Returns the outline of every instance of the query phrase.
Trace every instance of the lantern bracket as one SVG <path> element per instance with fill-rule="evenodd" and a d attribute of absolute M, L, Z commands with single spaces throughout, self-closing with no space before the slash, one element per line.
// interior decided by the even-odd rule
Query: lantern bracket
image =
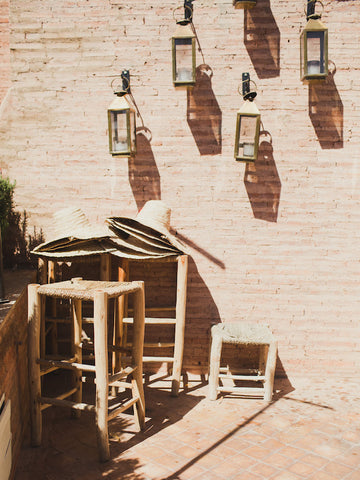
<path fill-rule="evenodd" d="M 184 0 L 184 4 L 183 7 L 179 6 L 174 9 L 173 12 L 173 16 L 176 21 L 176 23 L 182 25 L 186 25 L 190 23 L 192 23 L 193 13 L 193 7 L 192 2 L 195 0 Z M 184 10 L 184 18 L 179 20 L 176 19 L 175 14 L 176 11 L 183 8 Z"/>
<path fill-rule="evenodd" d="M 307 20 L 312 19 L 320 19 L 324 10 L 324 8 L 323 3 L 319 0 L 308 0 L 307 3 L 306 14 Z M 316 3 L 318 3 L 321 5 L 322 9 L 321 13 L 316 13 L 315 11 Z"/>
<path fill-rule="evenodd" d="M 114 83 L 119 80 L 119 77 L 114 78 L 111 83 L 111 88 L 112 88 L 115 95 L 120 96 L 120 97 L 131 93 L 130 88 L 130 71 L 128 70 L 123 70 L 120 76 L 122 83 L 121 88 L 119 84 Z"/>
<path fill-rule="evenodd" d="M 251 89 L 250 84 L 250 82 L 255 85 L 255 88 L 256 88 L 256 84 L 251 79 L 250 81 L 250 76 L 248 72 L 242 74 L 242 92 L 240 92 L 240 85 L 238 89 L 238 90 L 240 94 L 242 94 L 244 100 L 246 100 L 253 101 L 257 95 L 256 89 L 254 89 Z"/>

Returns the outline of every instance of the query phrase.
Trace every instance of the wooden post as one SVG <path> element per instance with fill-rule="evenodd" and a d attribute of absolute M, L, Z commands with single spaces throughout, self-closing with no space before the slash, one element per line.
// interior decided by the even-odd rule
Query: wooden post
<path fill-rule="evenodd" d="M 134 314 L 133 333 L 132 354 L 133 366 L 137 367 L 133 374 L 133 377 L 136 382 L 139 393 L 140 401 L 138 406 L 137 404 L 136 412 L 138 416 L 138 423 L 141 429 L 143 428 L 145 421 L 145 400 L 143 386 L 143 350 L 144 340 L 145 318 L 145 303 L 144 282 L 138 282 L 141 284 L 141 288 L 134 293 Z"/>
<path fill-rule="evenodd" d="M 39 285 L 37 284 L 30 284 L 28 287 L 28 356 L 29 372 L 30 394 L 30 406 L 31 428 L 31 442 L 33 446 L 40 446 L 42 433 L 42 420 L 39 400 L 41 395 L 40 365 L 36 362 L 40 355 L 40 328 L 42 312 L 41 311 L 41 301 L 40 296 L 37 292 Z"/>
<path fill-rule="evenodd" d="M 276 365 L 277 353 L 277 341 L 272 341 L 269 345 L 267 358 L 265 370 L 264 399 L 266 402 L 270 402 L 272 400 L 273 390 L 274 378 Z"/>
<path fill-rule="evenodd" d="M 222 347 L 222 339 L 221 335 L 216 335 L 212 335 L 210 358 L 209 380 L 208 397 L 211 400 L 217 400 L 217 389 L 219 385 L 219 377 L 220 363 Z"/>
<path fill-rule="evenodd" d="M 124 339 L 124 333 L 126 334 L 126 331 L 124 331 L 123 319 L 127 312 L 127 295 L 120 295 L 117 300 L 117 309 L 115 309 L 117 314 L 115 320 L 113 342 L 114 346 L 126 346 L 126 335 Z M 118 267 L 118 282 L 125 282 L 129 280 L 129 263 L 127 259 L 122 259 L 122 265 Z M 121 354 L 118 352 L 114 352 L 114 370 L 119 371 L 121 367 Z"/>
<path fill-rule="evenodd" d="M 102 291 L 97 291 L 94 295 L 94 343 L 96 386 L 96 427 L 98 444 L 100 461 L 107 461 L 110 456 L 108 437 L 108 371 L 107 324 L 108 294 Z"/>
<path fill-rule="evenodd" d="M 185 323 L 186 307 L 187 272 L 188 272 L 188 255 L 183 255 L 177 258 L 177 285 L 176 308 L 175 342 L 174 351 L 174 358 L 172 378 L 172 387 L 171 396 L 178 396 L 179 391 L 183 356 L 184 344 Z"/>
<path fill-rule="evenodd" d="M 105 281 L 110 281 L 111 279 L 111 255 L 109 254 L 104 254 L 100 255 L 100 280 Z"/>
<path fill-rule="evenodd" d="M 78 299 L 72 299 L 72 309 L 73 331 L 73 353 L 75 358 L 75 362 L 81 364 L 82 362 L 82 347 L 81 343 L 82 323 L 82 301 Z M 74 376 L 74 385 L 77 389 L 77 391 L 74 395 L 74 401 L 78 403 L 82 402 L 82 370 L 75 370 L 73 374 Z M 77 418 L 81 415 L 81 410 L 72 410 L 72 415 Z"/>
<path fill-rule="evenodd" d="M 45 259 L 39 258 L 38 263 L 38 280 L 40 284 L 45 284 L 47 283 L 48 275 L 48 261 Z"/>

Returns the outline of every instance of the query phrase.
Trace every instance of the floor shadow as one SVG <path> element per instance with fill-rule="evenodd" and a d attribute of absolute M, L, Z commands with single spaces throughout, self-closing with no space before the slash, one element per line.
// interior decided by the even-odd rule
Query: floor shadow
<path fill-rule="evenodd" d="M 334 149 L 343 148 L 343 104 L 334 81 L 334 74 L 329 74 L 325 80 L 320 83 L 309 83 L 309 95 L 308 99 L 309 109 L 309 115 L 317 136 L 322 149 Z"/>
<path fill-rule="evenodd" d="M 273 149 L 270 141 L 262 141 L 259 147 L 257 160 L 253 163 L 247 163 L 244 176 L 244 182 L 253 212 L 255 218 L 271 222 L 277 222 L 279 204 L 280 200 L 281 187 L 281 183 L 273 156 Z"/>
<path fill-rule="evenodd" d="M 212 89 L 211 80 L 213 73 L 211 67 L 204 63 L 196 68 L 196 83 L 193 88 L 187 90 L 187 121 L 200 153 L 200 155 L 216 155 L 221 153 L 222 145 L 222 113 Z"/>
<path fill-rule="evenodd" d="M 291 390 L 284 388 L 278 392 L 278 394 L 273 396 L 273 400 L 269 403 L 265 403 L 263 407 L 259 408 L 254 414 L 248 417 L 244 421 L 237 422 L 237 424 L 231 431 L 224 435 L 221 439 L 214 442 L 213 444 L 191 459 L 184 465 L 176 471 L 170 475 L 162 478 L 161 480 L 179 480 L 184 477 L 184 473 L 203 458 L 208 455 L 232 437 L 238 432 L 255 420 L 269 409 L 281 398 L 285 395 L 294 390 L 291 386 Z M 225 409 L 225 403 L 224 406 Z"/>
<path fill-rule="evenodd" d="M 280 72 L 280 31 L 277 25 L 271 10 L 270 0 L 258 0 L 256 8 L 244 10 L 244 42 L 258 77 L 259 78 L 270 78 L 279 76 Z"/>
<path fill-rule="evenodd" d="M 152 150 L 149 135 L 149 131 L 143 128 L 137 130 L 136 140 L 137 144 L 137 152 L 135 156 L 129 158 L 128 164 L 129 166 L 129 180 L 138 209 L 139 211 L 148 200 L 157 200 L 161 199 L 161 183 L 160 176 Z"/>

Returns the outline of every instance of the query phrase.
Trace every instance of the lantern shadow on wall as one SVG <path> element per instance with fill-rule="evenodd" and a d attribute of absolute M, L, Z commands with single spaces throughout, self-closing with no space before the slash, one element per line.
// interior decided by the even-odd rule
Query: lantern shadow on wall
<path fill-rule="evenodd" d="M 259 79 L 264 78 L 270 78 L 279 76 L 280 72 L 280 31 L 273 16 L 270 5 L 270 0 L 258 0 L 256 7 L 244 10 L 244 42 L 247 50 Z"/>
<path fill-rule="evenodd" d="M 138 210 L 140 210 L 148 200 L 161 200 L 161 183 L 160 176 L 151 147 L 151 134 L 148 128 L 142 126 L 136 129 L 137 154 L 128 158 L 128 172 L 130 184 Z"/>
<path fill-rule="evenodd" d="M 256 161 L 251 163 L 246 163 L 244 178 L 244 182 L 252 209 L 255 218 L 272 222 L 277 222 L 279 203 L 280 203 L 281 183 L 273 156 L 273 148 L 270 140 L 262 140 L 259 146 L 258 155 Z M 259 135 L 268 135 L 268 133 L 263 131 Z"/>
<path fill-rule="evenodd" d="M 187 90 L 187 121 L 200 153 L 200 155 L 215 155 L 221 153 L 222 143 L 221 131 L 222 125 L 222 113 L 212 89 L 211 80 L 213 73 L 211 67 L 205 64 L 196 67 L 196 82 L 193 88 Z"/>
<path fill-rule="evenodd" d="M 325 80 L 316 82 L 309 83 L 308 103 L 309 115 L 322 149 L 332 149 L 343 148 L 343 104 L 334 81 L 334 72 L 329 72 Z"/>

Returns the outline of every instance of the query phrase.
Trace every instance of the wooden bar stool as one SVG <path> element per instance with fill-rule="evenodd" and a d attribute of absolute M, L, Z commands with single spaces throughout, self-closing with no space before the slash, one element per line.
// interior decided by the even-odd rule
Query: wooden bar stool
<path fill-rule="evenodd" d="M 109 460 L 108 421 L 132 406 L 138 426 L 142 429 L 145 419 L 145 404 L 142 375 L 142 363 L 144 336 L 145 303 L 144 298 L 144 281 L 124 282 L 88 281 L 79 279 L 43 285 L 32 284 L 28 286 L 29 355 L 29 363 L 32 440 L 33 446 L 40 446 L 42 433 L 41 410 L 53 405 L 71 408 L 75 412 L 86 411 L 95 412 L 95 418 L 100 461 Z M 73 353 L 71 358 L 60 358 L 56 356 L 42 356 L 40 348 L 44 310 L 43 297 L 71 299 L 73 315 Z M 134 339 L 129 357 L 122 357 L 129 363 L 110 375 L 108 368 L 108 351 L 121 348 L 115 345 L 108 346 L 107 324 L 108 316 L 108 300 L 130 294 L 134 294 Z M 81 334 L 82 328 L 82 301 L 92 301 L 94 305 L 94 353 L 95 365 L 85 364 L 82 360 Z M 42 396 L 41 376 L 58 369 L 68 369 L 74 372 L 72 388 L 53 398 Z M 82 402 L 82 372 L 94 372 L 96 388 L 96 401 L 95 405 Z M 109 386 L 129 388 L 133 396 L 109 413 Z M 73 395 L 73 401 L 66 400 Z M 124 381 L 131 377 L 131 382 Z"/>
<path fill-rule="evenodd" d="M 265 401 L 270 402 L 272 398 L 277 352 L 277 343 L 268 326 L 264 325 L 257 325 L 240 322 L 215 324 L 211 329 L 212 342 L 211 340 L 210 363 L 208 398 L 211 400 L 216 400 L 218 392 L 227 392 L 237 394 L 241 396 L 262 397 Z M 260 349 L 259 367 L 254 373 L 254 369 L 246 369 L 239 374 L 234 374 L 234 372 L 229 372 L 227 368 L 221 368 L 221 356 L 223 343 L 227 343 L 245 345 L 258 345 Z M 235 386 L 234 382 L 262 382 L 262 387 Z M 219 386 L 219 380 L 229 379 L 232 384 Z"/>

